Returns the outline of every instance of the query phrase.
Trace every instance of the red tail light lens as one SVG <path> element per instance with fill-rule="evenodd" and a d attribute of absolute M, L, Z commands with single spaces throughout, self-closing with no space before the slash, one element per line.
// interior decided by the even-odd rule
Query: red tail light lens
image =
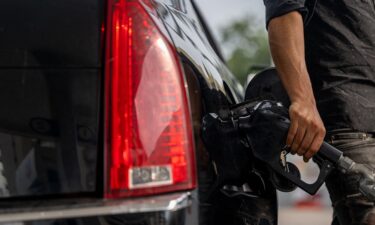
<path fill-rule="evenodd" d="M 192 133 L 188 103 L 182 73 L 176 56 L 170 43 L 165 39 L 157 28 L 141 3 L 134 0 L 110 0 L 107 35 L 106 70 L 106 178 L 105 193 L 107 198 L 144 195 L 194 188 L 195 184 L 195 171 Z"/>

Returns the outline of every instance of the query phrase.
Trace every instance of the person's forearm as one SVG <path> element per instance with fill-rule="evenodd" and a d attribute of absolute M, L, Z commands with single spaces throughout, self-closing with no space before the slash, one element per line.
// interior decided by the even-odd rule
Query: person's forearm
<path fill-rule="evenodd" d="M 326 132 L 318 111 L 316 105 L 311 83 L 308 72 L 306 67 L 304 45 L 304 33 L 302 16 L 297 12 L 292 12 L 282 16 L 272 19 L 269 23 L 268 29 L 269 33 L 269 40 L 272 56 L 276 66 L 279 75 L 291 101 L 289 109 L 289 115 L 291 120 L 291 124 L 288 133 L 286 144 L 291 147 L 291 152 L 303 156 L 305 161 L 308 161 L 319 149 L 323 141 Z"/>
<path fill-rule="evenodd" d="M 268 29 L 269 33 L 269 40 L 272 56 L 281 80 L 292 102 L 299 99 L 309 100 L 315 102 L 312 89 L 305 62 L 304 39 L 303 21 L 301 15 L 297 12 L 293 12 L 274 19 L 270 21 Z"/>

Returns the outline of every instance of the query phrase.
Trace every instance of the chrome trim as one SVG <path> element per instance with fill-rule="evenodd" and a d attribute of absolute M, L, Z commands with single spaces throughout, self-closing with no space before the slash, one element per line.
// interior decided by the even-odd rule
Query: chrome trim
<path fill-rule="evenodd" d="M 36 208 L 25 210 L 22 212 L 9 212 L 0 214 L 0 223 L 9 222 L 19 222 L 40 220 L 57 219 L 75 218 L 95 216 L 102 216 L 122 214 L 142 213 L 164 211 L 174 211 L 191 206 L 191 192 L 186 192 L 184 193 L 177 193 L 152 197 L 148 197 L 123 200 L 108 200 L 100 202 L 97 202 L 93 205 L 88 204 L 82 205 L 66 206 L 60 206 L 52 208 Z"/>

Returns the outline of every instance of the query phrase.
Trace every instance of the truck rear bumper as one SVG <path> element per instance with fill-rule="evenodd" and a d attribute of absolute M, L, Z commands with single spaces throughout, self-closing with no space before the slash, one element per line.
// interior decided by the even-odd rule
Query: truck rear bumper
<path fill-rule="evenodd" d="M 191 192 L 185 192 L 183 193 L 175 193 L 166 195 L 120 200 L 108 200 L 85 203 L 55 206 L 26 207 L 21 210 L 19 208 L 1 212 L 0 217 L 0 224 L 20 222 L 22 224 L 38 224 L 39 221 L 44 224 L 54 223 L 59 220 L 80 220 L 80 224 L 89 224 L 84 221 L 89 221 L 90 224 L 110 224 L 114 217 L 123 221 L 132 220 L 143 220 L 141 224 L 186 224 L 185 219 L 190 216 L 184 215 L 191 210 L 186 210 L 192 205 Z M 139 224 L 132 222 L 128 224 Z"/>

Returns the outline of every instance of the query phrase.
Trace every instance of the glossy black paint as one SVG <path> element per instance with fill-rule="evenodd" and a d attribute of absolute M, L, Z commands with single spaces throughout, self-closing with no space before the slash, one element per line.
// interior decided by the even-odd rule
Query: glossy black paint
<path fill-rule="evenodd" d="M 39 0 L 35 1 L 19 0 L 2 0 L 0 3 L 0 67 L 97 67 L 101 65 L 100 41 L 100 28 L 104 14 L 104 0 L 61 0 L 53 1 Z"/>
<path fill-rule="evenodd" d="M 19 197 L 37 198 L 37 196 L 80 193 L 94 193 L 96 189 L 99 124 L 99 109 L 102 68 L 102 26 L 105 13 L 104 0 L 65 0 L 49 1 L 5 0 L 0 2 L 0 153 L 0 160 L 0 198 Z"/>
<path fill-rule="evenodd" d="M 98 137 L 99 73 L 97 69 L 83 69 L 79 70 L 61 69 L 0 69 L 0 104 L 3 106 L 0 111 L 0 161 L 3 169 L 0 174 L 0 180 L 1 198 L 26 196 L 35 197 L 42 195 L 50 195 L 83 192 L 94 192 L 96 183 L 96 168 L 98 148 L 97 143 Z"/>
<path fill-rule="evenodd" d="M 261 196 L 255 197 L 244 196 L 232 198 L 215 189 L 215 184 L 216 176 L 207 152 L 201 140 L 201 123 L 203 115 L 212 112 L 217 113 L 233 104 L 242 101 L 244 92 L 242 87 L 230 72 L 221 58 L 217 48 L 209 33 L 209 29 L 205 26 L 204 15 L 200 15 L 192 1 L 176 0 L 172 1 L 168 0 L 155 0 L 156 7 L 169 35 L 179 54 L 185 71 L 185 76 L 187 80 L 195 134 L 199 189 L 199 224 L 277 224 L 277 206 L 276 193 L 274 189 L 270 188 L 268 193 Z"/>

